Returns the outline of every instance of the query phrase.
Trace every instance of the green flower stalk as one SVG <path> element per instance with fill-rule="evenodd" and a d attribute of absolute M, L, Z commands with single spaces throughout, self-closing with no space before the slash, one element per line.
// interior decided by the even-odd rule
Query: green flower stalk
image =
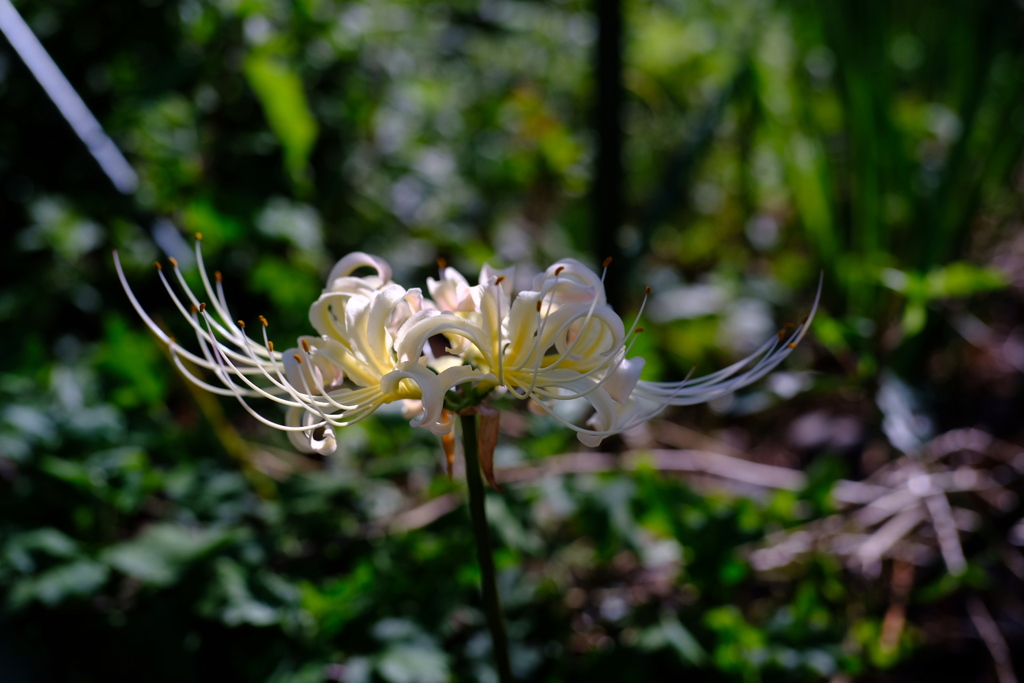
<path fill-rule="evenodd" d="M 604 286 L 607 260 L 601 276 L 572 258 L 561 260 L 534 278 L 532 290 L 513 292 L 510 273 L 484 266 L 474 286 L 456 269 L 441 265 L 438 279 L 427 278 L 427 297 L 420 288 L 407 289 L 391 281 L 391 267 L 381 258 L 358 251 L 336 263 L 319 298 L 310 306 L 309 319 L 318 335 L 300 337 L 293 348 L 278 352 L 267 336 L 267 320 L 260 316 L 257 339 L 252 338 L 245 323 L 231 316 L 219 272 L 211 283 L 197 238 L 196 256 L 203 285 L 202 298 L 190 289 L 173 258 L 170 268 L 183 296 L 179 295 L 159 262 L 158 275 L 174 303 L 195 332 L 199 354 L 191 351 L 158 328 L 133 294 L 115 251 L 116 270 L 131 304 L 152 332 L 167 345 L 174 363 L 189 381 L 211 392 L 235 397 L 256 420 L 286 432 L 297 450 L 329 454 L 337 448 L 336 430 L 364 419 L 386 404 L 401 401 L 413 426 L 428 429 L 442 438 L 450 476 L 455 453 L 455 415 L 461 418 L 471 518 L 480 567 L 483 606 L 492 639 L 499 680 L 512 682 L 507 639 L 487 525 L 482 474 L 494 488 L 493 456 L 498 437 L 498 412 L 484 403 L 488 396 L 502 394 L 530 402 L 575 433 L 588 447 L 650 419 L 666 407 L 702 403 L 757 381 L 785 359 L 807 332 L 820 298 L 820 287 L 810 315 L 802 324 L 767 341 L 749 357 L 708 376 L 674 382 L 640 381 L 645 360 L 629 355 L 641 329 L 637 327 L 644 305 L 629 328 L 607 303 Z M 582 426 L 568 421 L 554 408 L 559 401 L 588 401 L 594 413 Z M 267 417 L 250 405 L 251 399 L 265 399 L 286 407 L 284 424 Z M 213 374 L 219 384 L 211 384 L 191 371 L 186 361 Z M 447 343 L 442 352 L 435 351 L 429 340 L 441 336 Z M 372 275 L 354 275 L 367 267 Z"/>

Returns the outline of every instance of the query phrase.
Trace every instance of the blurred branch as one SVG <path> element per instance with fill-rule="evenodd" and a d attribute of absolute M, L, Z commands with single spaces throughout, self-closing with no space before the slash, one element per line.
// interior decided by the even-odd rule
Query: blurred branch
<path fill-rule="evenodd" d="M 912 531 L 924 518 L 923 512 L 918 506 L 903 511 L 893 517 L 862 543 L 856 553 L 857 558 L 862 565 L 867 566 L 875 564 L 898 542 Z"/>
<path fill-rule="evenodd" d="M 1012 656 L 1008 645 L 991 614 L 981 599 L 975 595 L 968 597 L 967 606 L 967 611 L 978 632 L 993 658 L 999 683 L 1017 683 L 1018 680 L 1013 670 Z"/>
<path fill-rule="evenodd" d="M 766 465 L 707 451 L 651 449 L 653 450 L 628 451 L 621 454 L 585 452 L 553 456 L 535 465 L 512 468 L 502 471 L 500 478 L 502 482 L 517 483 L 534 480 L 549 475 L 592 473 L 649 469 L 711 475 L 736 482 L 774 489 L 799 490 L 806 485 L 806 475 L 796 470 Z"/>
<path fill-rule="evenodd" d="M 939 546 L 948 570 L 954 576 L 962 575 L 966 569 L 966 561 L 948 499 L 944 494 L 938 494 L 925 497 L 925 503 L 939 542 Z"/>
<path fill-rule="evenodd" d="M 101 125 L 27 24 L 9 0 L 0 0 L 0 29 L 39 83 L 117 189 L 124 194 L 133 194 L 137 188 L 139 181 L 138 176 L 112 140 L 104 131 Z"/>
<path fill-rule="evenodd" d="M 776 569 L 792 562 L 799 556 L 817 549 L 846 559 L 850 565 L 870 574 L 878 573 L 881 561 L 887 557 L 917 564 L 931 563 L 935 542 L 949 573 L 955 576 L 963 574 L 967 565 L 959 533 L 976 529 L 978 515 L 970 510 L 952 507 L 947 494 L 971 492 L 999 509 L 1002 496 L 1012 495 L 1005 486 L 974 466 L 947 464 L 942 459 L 963 451 L 978 453 L 1003 462 L 1018 463 L 1019 448 L 974 428 L 946 432 L 922 446 L 919 451 L 905 455 L 878 469 L 864 482 L 838 481 L 831 492 L 836 502 L 855 508 L 852 512 L 844 511 L 801 527 L 771 535 L 762 547 L 750 553 L 751 563 L 758 570 Z M 934 537 L 914 533 L 925 520 L 930 522 Z"/>
<path fill-rule="evenodd" d="M 921 471 L 919 461 L 908 467 L 909 456 L 902 457 L 893 464 L 877 471 L 867 482 L 840 480 L 833 485 L 832 496 L 836 503 L 853 509 L 768 537 L 766 546 L 750 553 L 755 568 L 765 570 L 789 564 L 798 556 L 825 545 L 839 556 L 856 560 L 862 571 L 875 566 L 886 556 L 901 556 L 905 561 L 920 564 L 929 560 L 928 542 L 908 540 L 916 528 L 926 519 L 930 519 L 950 574 L 961 575 L 966 565 L 957 530 L 972 530 L 977 515 L 967 510 L 950 506 L 947 493 L 970 492 L 981 494 L 1004 486 L 970 466 L 929 473 Z M 631 450 L 622 453 L 580 452 L 551 456 L 539 462 L 499 470 L 496 478 L 504 484 L 524 484 L 549 476 L 651 470 L 712 476 L 744 493 L 749 486 L 778 490 L 800 491 L 808 485 L 807 475 L 795 469 L 768 465 L 710 451 L 686 449 Z M 391 517 L 370 523 L 364 532 L 370 537 L 416 529 L 430 524 L 458 507 L 459 494 L 451 493 L 412 506 Z M 1016 448 L 976 430 L 957 430 L 938 437 L 921 450 L 933 454 L 958 452 L 954 444 L 977 446 L 986 441 L 1004 456 Z M 882 525 L 872 533 L 862 533 L 878 525 Z M 851 525 L 861 533 L 847 530 Z"/>
<path fill-rule="evenodd" d="M 650 469 L 668 472 L 683 472 L 715 476 L 728 481 L 774 489 L 799 490 L 806 485 L 806 475 L 796 470 L 766 465 L 707 451 L 657 449 L 633 451 L 617 454 L 594 452 L 570 453 L 548 457 L 539 463 L 508 468 L 498 471 L 496 479 L 503 484 L 524 484 L 549 476 L 601 473 Z M 363 532 L 370 537 L 391 533 L 408 531 L 426 526 L 457 508 L 461 494 L 449 493 L 416 505 L 385 519 L 371 522 Z"/>

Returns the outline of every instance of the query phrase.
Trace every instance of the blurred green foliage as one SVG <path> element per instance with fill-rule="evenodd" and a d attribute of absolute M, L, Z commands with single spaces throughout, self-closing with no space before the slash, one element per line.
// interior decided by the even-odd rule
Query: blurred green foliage
<path fill-rule="evenodd" d="M 308 333 L 307 311 L 334 259 L 358 248 L 389 258 L 401 283 L 421 283 L 440 255 L 469 273 L 486 261 L 530 269 L 567 255 L 600 262 L 586 207 L 596 143 L 589 131 L 594 20 L 583 1 L 149 0 L 139 3 L 21 0 L 17 6 L 130 159 L 143 181 L 136 197 L 118 197 L 6 43 L 0 45 L 0 218 L 3 222 L 0 358 L 0 679 L 14 681 L 494 681 L 462 488 L 444 478 L 439 444 L 392 412 L 340 432 L 339 454 L 321 461 L 292 453 L 285 438 L 250 421 L 237 405 L 192 392 L 131 310 L 113 275 L 109 249 L 118 248 L 133 286 L 153 318 L 183 339 L 188 332 L 151 271 L 151 262 L 171 254 L 194 280 L 191 233 L 202 232 L 206 265 L 220 271 L 238 317 L 269 316 L 274 340 Z M 1022 390 L 983 387 L 950 323 L 968 307 L 1006 330 L 1018 325 L 1013 272 L 993 267 L 993 253 L 1012 252 L 1021 206 L 1019 178 L 1024 126 L 1022 11 L 997 0 L 905 3 L 630 0 L 626 4 L 626 224 L 619 235 L 634 308 L 646 283 L 655 287 L 636 350 L 652 379 L 736 358 L 776 332 L 777 311 L 800 316 L 822 271 L 827 284 L 812 343 L 788 360 L 791 390 L 771 384 L 683 418 L 690 427 L 746 445 L 784 442 L 783 425 L 824 405 L 846 407 L 871 430 L 857 452 L 815 453 L 806 490 L 740 496 L 654 471 L 546 476 L 488 497 L 516 673 L 523 681 L 663 680 L 688 676 L 710 681 L 884 680 L 878 672 L 906 661 L 927 680 L 966 680 L 912 619 L 894 641 L 885 635 L 889 590 L 821 555 L 779 577 L 754 574 L 743 551 L 767 535 L 832 513 L 831 484 L 861 468 L 860 455 L 884 447 L 873 393 L 880 369 L 889 369 L 932 398 L 937 429 L 983 423 L 1006 438 L 1018 437 Z M 994 542 L 974 552 L 965 578 L 925 569 L 911 609 L 952 609 L 961 592 L 1002 586 Z M 577 448 L 570 434 L 531 414 L 512 413 L 498 455 L 498 467 L 533 463 Z M 407 532 L 386 523 L 428 501 L 448 503 L 449 513 Z M 981 671 L 987 655 L 974 641 L 963 670 Z"/>

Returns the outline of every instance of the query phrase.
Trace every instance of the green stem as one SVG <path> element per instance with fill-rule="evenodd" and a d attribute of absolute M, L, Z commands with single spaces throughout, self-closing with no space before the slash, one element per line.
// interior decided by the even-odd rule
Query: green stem
<path fill-rule="evenodd" d="M 461 421 L 469 498 L 469 506 L 481 575 L 481 588 L 485 615 L 492 638 L 495 662 L 501 683 L 512 683 L 513 679 L 510 668 L 507 632 L 496 581 L 496 574 L 485 508 L 485 496 L 479 461 L 476 422 L 476 415 L 461 415 Z"/>

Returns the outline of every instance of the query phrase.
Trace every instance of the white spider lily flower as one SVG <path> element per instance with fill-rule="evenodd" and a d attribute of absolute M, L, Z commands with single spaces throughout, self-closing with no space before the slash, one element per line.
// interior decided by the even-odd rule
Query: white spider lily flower
<path fill-rule="evenodd" d="M 153 333 L 168 345 L 175 364 L 192 383 L 215 393 L 234 396 L 259 422 L 286 431 L 297 449 L 327 454 L 336 448 L 335 430 L 363 419 L 385 404 L 400 401 L 417 415 L 410 422 L 442 436 L 450 459 L 453 414 L 446 401 L 470 411 L 493 390 L 532 403 L 575 432 L 584 444 L 595 447 L 604 438 L 646 421 L 666 407 L 702 403 L 756 381 L 777 366 L 803 338 L 820 298 L 820 286 L 810 317 L 788 334 L 781 332 L 746 359 L 704 377 L 666 383 L 639 380 L 645 360 L 628 357 L 636 337 L 643 305 L 629 328 L 608 305 L 601 276 L 574 259 L 560 260 L 534 279 L 534 289 L 513 294 L 510 273 L 484 266 L 474 287 L 458 271 L 442 264 L 439 280 L 428 278 L 429 300 L 416 288 L 408 290 L 391 281 L 391 269 L 383 259 L 359 252 L 346 256 L 332 269 L 322 294 L 311 306 L 308 318 L 319 336 L 300 337 L 297 347 L 278 353 L 267 336 L 265 319 L 261 317 L 262 344 L 247 336 L 243 322 L 232 322 L 218 273 L 212 287 L 197 240 L 196 255 L 208 305 L 194 296 L 172 258 L 173 273 L 188 303 L 180 299 L 158 263 L 159 276 L 174 303 L 196 333 L 200 354 L 190 352 L 156 326 L 131 291 L 115 252 L 118 275 L 132 305 Z M 568 422 L 555 408 L 556 402 L 581 399 L 589 402 L 595 412 L 583 427 Z M 251 398 L 265 398 L 287 407 L 284 425 L 263 416 L 248 404 Z M 192 366 L 211 372 L 221 385 L 212 384 L 194 374 Z M 430 340 L 440 335 L 449 343 L 444 352 L 435 353 Z M 371 268 L 373 275 L 354 275 L 360 268 Z"/>
<path fill-rule="evenodd" d="M 182 301 L 158 263 L 158 275 L 174 303 L 195 332 L 200 353 L 191 352 L 159 328 L 147 314 L 129 286 L 116 252 L 114 256 L 117 273 L 133 307 L 150 329 L 168 347 L 175 364 L 189 381 L 213 393 L 234 396 L 253 417 L 262 423 L 287 432 L 293 445 L 306 452 L 330 453 L 336 449 L 334 430 L 364 419 L 385 403 L 406 400 L 420 400 L 422 415 L 411 423 L 441 434 L 451 431 L 453 421 L 443 413 L 445 395 L 452 387 L 470 381 L 487 381 L 489 376 L 468 366 L 452 367 L 438 373 L 421 364 L 421 353 L 399 360 L 392 331 L 421 309 L 423 300 L 418 290 L 406 290 L 390 282 L 390 268 L 381 260 L 366 254 L 350 254 L 333 269 L 325 292 L 311 308 L 310 318 L 321 337 L 300 337 L 298 346 L 279 353 L 267 336 L 267 320 L 261 316 L 262 344 L 248 337 L 243 321 L 233 322 L 223 292 L 220 275 L 216 274 L 216 288 L 211 285 L 197 240 L 196 255 L 207 301 L 200 301 L 188 285 L 172 258 L 171 267 L 188 304 Z M 283 424 L 267 418 L 249 404 L 251 398 L 265 398 L 289 408 Z M 220 384 L 213 384 L 196 375 L 193 366 L 210 371 Z M 377 274 L 358 278 L 351 274 L 364 265 L 374 268 Z"/>
<path fill-rule="evenodd" d="M 516 331 L 509 351 L 521 344 L 518 355 L 532 360 L 514 363 L 512 395 L 532 398 L 538 406 L 559 422 L 577 432 L 580 442 L 595 448 L 604 438 L 627 430 L 650 419 L 669 406 L 695 405 L 728 394 L 763 377 L 785 359 L 803 338 L 817 309 L 821 292 L 820 285 L 809 317 L 787 334 L 784 329 L 744 359 L 724 369 L 705 376 L 674 382 L 654 382 L 639 380 L 645 361 L 641 358 L 627 358 L 637 334 L 644 331 L 634 323 L 627 335 L 620 320 L 605 303 L 603 278 L 576 261 L 567 260 L 555 264 L 535 280 L 536 292 L 521 292 L 513 306 L 522 298 L 535 302 L 538 323 L 530 323 L 525 315 L 508 327 Z M 556 400 L 586 399 L 595 411 L 584 428 L 570 423 L 553 408 Z M 530 377 L 530 387 L 523 391 L 525 377 Z M 504 376 L 509 378 L 509 367 L 505 366 Z"/>
<path fill-rule="evenodd" d="M 503 278 L 482 273 L 480 284 L 471 289 L 475 312 L 445 312 L 426 308 L 411 317 L 398 332 L 399 357 L 405 361 L 416 357 L 432 335 L 443 335 L 453 343 L 450 349 L 473 367 L 497 377 L 497 386 L 481 383 L 477 390 L 502 389 L 515 398 L 532 400 L 542 410 L 576 432 L 583 443 L 594 447 L 609 435 L 619 433 L 648 420 L 667 407 L 702 403 L 752 383 L 774 369 L 793 349 L 806 333 L 810 318 L 787 334 L 771 338 L 749 357 L 711 375 L 675 382 L 651 382 L 639 380 L 645 360 L 627 357 L 640 330 L 635 323 L 628 329 L 607 303 L 601 276 L 575 260 L 567 259 L 556 263 L 534 279 L 535 291 L 522 291 L 509 303 Z M 555 410 L 555 401 L 586 399 L 595 411 L 584 427 L 570 423 Z M 448 273 L 444 277 L 461 287 L 465 279 Z M 817 297 L 810 317 L 816 312 Z M 465 297 L 458 300 L 464 309 Z"/>
<path fill-rule="evenodd" d="M 427 286 L 432 300 L 439 310 L 450 312 L 470 312 L 475 310 L 475 304 L 473 299 L 470 285 L 464 276 L 455 269 L 447 266 L 442 260 L 440 264 L 440 279 L 436 280 L 431 277 L 427 277 Z"/>

